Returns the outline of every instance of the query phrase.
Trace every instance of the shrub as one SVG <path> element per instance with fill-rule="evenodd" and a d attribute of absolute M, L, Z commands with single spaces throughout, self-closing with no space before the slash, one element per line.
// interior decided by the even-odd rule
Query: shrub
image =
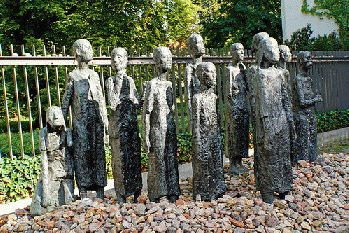
<path fill-rule="evenodd" d="M 317 114 L 317 127 L 318 133 L 323 132 L 325 132 L 342 128 L 349 127 L 349 109 L 345 110 L 339 110 L 331 111 L 319 114 Z"/>

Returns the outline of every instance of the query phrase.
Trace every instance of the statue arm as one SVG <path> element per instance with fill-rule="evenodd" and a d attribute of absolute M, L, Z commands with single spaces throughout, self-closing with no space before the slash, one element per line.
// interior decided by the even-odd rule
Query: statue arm
<path fill-rule="evenodd" d="M 74 92 L 74 87 L 72 78 L 68 75 L 67 81 L 65 89 L 65 92 L 62 103 L 62 107 L 61 107 L 64 118 L 66 120 L 67 118 L 69 107 L 71 104 L 72 99 Z"/>
<path fill-rule="evenodd" d="M 192 98 L 192 94 L 193 76 L 193 67 L 190 66 L 192 65 L 188 65 L 185 69 L 185 91 L 185 95 L 187 103 L 188 105 L 189 103 L 189 110 L 190 108 L 190 103 Z"/>
<path fill-rule="evenodd" d="M 131 94 L 130 92 L 131 100 L 139 109 L 140 105 L 140 101 L 141 102 L 140 98 L 138 94 L 138 92 L 133 79 L 130 77 L 127 78 L 129 79 Z"/>
<path fill-rule="evenodd" d="M 302 80 L 298 77 L 296 77 L 296 85 L 297 93 L 299 96 L 300 106 L 303 107 L 307 107 L 313 105 L 318 102 L 321 102 L 322 100 L 321 96 L 320 95 L 316 95 L 315 98 L 309 99 L 305 98 L 307 97 L 306 94 L 307 94 L 304 89 L 305 89 L 302 84 L 303 80 Z"/>
<path fill-rule="evenodd" d="M 144 96 L 144 102 L 142 116 L 143 137 L 144 144 L 145 145 L 143 145 L 146 152 L 149 153 L 150 146 L 150 141 L 149 137 L 150 131 L 150 116 L 153 109 L 153 98 L 151 82 L 148 82 Z"/>
<path fill-rule="evenodd" d="M 48 165 L 47 148 L 46 139 L 48 135 L 47 128 L 45 127 L 40 130 L 39 135 L 39 145 L 41 156 L 41 169 L 42 189 L 42 196 L 41 205 L 44 207 L 48 207 L 50 203 L 49 202 L 50 199 L 49 194 L 49 190 L 48 171 Z"/>
<path fill-rule="evenodd" d="M 105 87 L 106 87 L 108 97 L 109 107 L 111 110 L 115 111 L 117 107 L 120 103 L 120 98 L 119 100 L 120 92 L 120 85 L 118 81 L 118 78 L 116 78 L 116 85 L 114 85 L 114 81 L 113 77 L 111 77 L 107 79 Z"/>

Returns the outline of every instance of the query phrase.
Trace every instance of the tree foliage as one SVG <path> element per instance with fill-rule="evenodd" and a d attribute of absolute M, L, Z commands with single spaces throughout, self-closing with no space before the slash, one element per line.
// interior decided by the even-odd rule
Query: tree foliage
<path fill-rule="evenodd" d="M 59 46 L 70 45 L 76 40 L 80 38 L 89 39 L 94 46 L 98 46 L 103 45 L 129 47 L 133 46 L 142 47 L 153 47 L 161 45 L 165 45 L 172 46 L 179 45 L 193 32 L 197 32 L 199 28 L 192 25 L 196 25 L 198 20 L 197 13 L 200 9 L 199 6 L 187 0 L 166 0 L 162 1 L 144 0 L 110 1 L 100 0 L 96 1 L 82 0 L 3 0 L 0 4 L 0 11 L 2 16 L 0 20 L 0 44 L 54 44 Z"/>
<path fill-rule="evenodd" d="M 203 32 L 204 37 L 206 38 L 208 47 L 222 47 L 227 44 L 238 42 L 242 43 L 248 48 L 250 47 L 253 35 L 261 31 L 265 31 L 281 42 L 282 40 L 281 13 L 281 5 L 280 1 L 272 0 L 258 0 L 260 1 L 248 0 L 243 1 L 235 0 L 221 0 L 216 12 L 211 13 L 214 15 L 206 15 L 202 18 Z"/>

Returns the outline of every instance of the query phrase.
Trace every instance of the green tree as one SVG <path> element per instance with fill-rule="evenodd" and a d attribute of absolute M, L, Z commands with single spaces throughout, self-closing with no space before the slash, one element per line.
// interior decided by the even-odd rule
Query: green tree
<path fill-rule="evenodd" d="M 235 0 L 222 0 L 216 12 L 212 15 L 208 15 L 202 20 L 203 30 L 202 34 L 206 38 L 208 47 L 222 47 L 228 44 L 238 42 L 243 43 L 248 48 L 250 47 L 253 36 L 255 34 L 262 31 L 266 31 L 272 36 L 280 42 L 282 41 L 281 12 L 281 3 L 277 0 L 247 0 L 243 1 Z"/>

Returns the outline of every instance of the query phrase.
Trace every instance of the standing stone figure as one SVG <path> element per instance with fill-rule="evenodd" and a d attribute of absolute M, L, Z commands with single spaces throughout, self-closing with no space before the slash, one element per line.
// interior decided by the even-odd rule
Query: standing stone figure
<path fill-rule="evenodd" d="M 94 71 L 88 68 L 88 62 L 93 59 L 93 50 L 91 44 L 86 39 L 79 39 L 74 44 L 72 49 L 78 63 L 78 67 L 68 74 L 65 93 L 62 106 L 63 115 L 66 120 L 69 107 L 71 105 L 72 113 L 74 151 L 74 163 L 75 175 L 81 198 L 87 198 L 87 191 L 92 190 L 97 192 L 97 198 L 104 199 L 104 187 L 107 183 L 106 168 L 106 162 L 104 144 L 107 140 L 105 131 L 108 127 L 107 111 L 105 101 L 98 74 Z"/>
<path fill-rule="evenodd" d="M 284 45 L 280 45 L 279 48 L 280 52 L 280 56 L 279 65 L 281 68 L 286 69 L 286 65 L 287 63 L 292 61 L 292 55 L 290 50 L 288 46 Z"/>
<path fill-rule="evenodd" d="M 61 109 L 55 106 L 47 108 L 46 120 L 47 118 L 47 126 L 41 129 L 39 135 L 39 146 L 41 154 L 41 170 L 40 177 L 36 185 L 30 209 L 31 215 L 41 215 L 53 211 L 55 207 L 72 203 L 74 200 L 74 181 L 73 160 L 69 149 L 73 146 L 72 137 L 72 132 L 70 129 L 66 129 L 65 123 Z"/>
<path fill-rule="evenodd" d="M 256 56 L 255 64 L 253 64 L 248 68 L 247 73 L 247 83 L 249 111 L 250 112 L 251 122 L 253 129 L 257 128 L 256 127 L 255 124 L 256 118 L 255 114 L 256 110 L 254 93 L 253 86 L 253 80 L 258 69 L 258 63 L 259 65 L 258 56 Z M 251 47 L 252 52 L 256 54 L 258 50 L 259 44 L 262 40 L 269 37 L 269 34 L 265 32 L 259 32 L 253 36 Z M 255 146 L 256 140 L 255 142 L 256 136 L 256 132 L 257 131 L 253 130 L 253 143 Z"/>
<path fill-rule="evenodd" d="M 175 202 L 178 198 L 180 194 L 179 177 L 177 151 L 176 127 L 174 119 L 174 106 L 175 102 L 172 84 L 170 81 L 166 81 L 167 72 L 172 67 L 172 55 L 170 51 L 167 47 L 161 46 L 154 49 L 154 58 L 156 70 L 156 76 L 150 81 L 147 84 L 144 101 L 142 118 L 143 132 L 144 138 L 143 145 L 148 153 L 148 196 L 150 201 L 154 202 L 158 202 L 161 197 L 166 196 L 170 202 Z"/>
<path fill-rule="evenodd" d="M 253 81 L 253 89 L 254 93 L 256 110 L 255 115 L 255 126 L 254 130 L 256 138 L 255 143 L 254 165 L 255 175 L 256 189 L 260 191 L 263 201 L 268 203 L 272 203 L 274 199 L 274 192 L 278 193 L 280 198 L 284 198 L 285 195 L 292 190 L 293 177 L 290 156 L 290 126 L 293 122 L 292 108 L 291 99 L 288 92 L 287 83 L 285 80 L 283 69 L 279 69 L 274 66 L 279 60 L 279 50 L 278 45 L 275 39 L 269 37 L 260 42 L 257 54 L 259 63 L 259 67 L 256 71 Z"/>
<path fill-rule="evenodd" d="M 193 156 L 192 160 L 193 172 L 193 194 L 194 200 L 199 194 L 202 201 L 210 201 L 222 196 L 225 192 L 225 184 L 223 172 L 223 161 L 221 147 L 221 140 L 218 109 L 217 100 L 217 96 L 214 92 L 216 81 L 216 70 L 214 64 L 209 62 L 204 62 L 199 64 L 196 70 L 196 75 L 200 82 L 200 88 L 193 98 L 193 104 L 192 108 L 193 112 Z"/>
<path fill-rule="evenodd" d="M 187 40 L 187 43 L 188 51 L 192 58 L 193 58 L 193 62 L 188 64 L 185 69 L 185 78 L 186 84 L 185 89 L 185 93 L 187 108 L 187 112 L 188 110 L 190 120 L 189 123 L 189 129 L 191 132 L 192 128 L 192 100 L 194 95 L 198 92 L 200 84 L 199 80 L 196 78 L 195 73 L 197 66 L 198 65 L 202 63 L 202 57 L 205 52 L 205 49 L 202 36 L 198 34 L 193 33 Z"/>
<path fill-rule="evenodd" d="M 311 55 L 309 51 L 303 51 L 298 54 L 297 59 L 298 64 L 300 72 L 295 78 L 292 83 L 293 110 L 297 137 L 297 145 L 298 149 L 297 158 L 292 162 L 296 162 L 299 160 L 308 160 L 313 163 L 318 157 L 317 146 L 317 120 L 315 114 L 315 104 L 322 101 L 321 95 L 316 95 L 313 90 L 314 89 L 313 84 L 312 78 L 308 76 L 308 72 L 312 65 Z"/>
<path fill-rule="evenodd" d="M 137 110 L 140 106 L 140 99 L 138 95 L 136 87 L 132 78 L 128 76 L 126 72 L 127 60 L 127 51 L 123 48 L 115 48 L 111 54 L 111 67 L 117 71 L 116 75 L 107 79 L 105 87 L 108 94 L 109 110 L 109 142 L 111 146 L 112 167 L 114 180 L 114 186 L 119 202 L 125 202 L 125 198 L 134 194 L 134 200 L 136 201 L 141 192 L 142 187 L 141 166 L 141 143 L 139 135 L 139 131 L 137 117 Z"/>
<path fill-rule="evenodd" d="M 243 63 L 244 57 L 244 46 L 240 43 L 235 43 L 231 45 L 232 62 L 224 70 L 225 89 L 226 101 L 226 115 L 225 113 L 226 122 L 225 152 L 230 161 L 230 165 L 229 172 L 237 175 L 249 171 L 242 164 L 242 158 L 248 158 L 249 134 L 249 115 L 247 99 L 246 67 Z"/>

